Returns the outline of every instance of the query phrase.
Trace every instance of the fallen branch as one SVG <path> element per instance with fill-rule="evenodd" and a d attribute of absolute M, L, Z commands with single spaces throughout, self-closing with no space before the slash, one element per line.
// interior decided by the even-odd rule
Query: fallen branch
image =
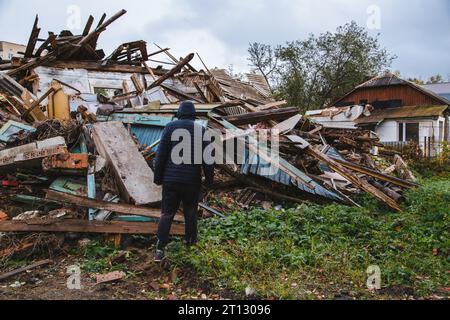
<path fill-rule="evenodd" d="M 1 281 L 19 274 L 35 268 L 49 264 L 50 264 L 54 261 L 50 260 L 44 260 L 37 262 L 28 266 L 22 267 L 12 271 L 0 275 L 0 281 Z"/>

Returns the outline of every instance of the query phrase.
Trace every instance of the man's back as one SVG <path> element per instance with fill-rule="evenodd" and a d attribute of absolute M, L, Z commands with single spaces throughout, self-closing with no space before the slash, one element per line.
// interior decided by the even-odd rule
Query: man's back
<path fill-rule="evenodd" d="M 178 114 L 177 113 L 178 120 L 172 122 L 167 125 L 163 133 L 157 153 L 155 164 L 155 183 L 159 184 L 166 183 L 178 183 L 194 185 L 201 185 L 201 171 L 203 166 L 207 182 L 212 182 L 213 170 L 212 166 L 206 165 L 203 159 L 203 149 L 207 146 L 208 142 L 203 141 L 205 130 L 200 124 L 195 122 L 195 110 L 190 104 L 182 105 Z"/>

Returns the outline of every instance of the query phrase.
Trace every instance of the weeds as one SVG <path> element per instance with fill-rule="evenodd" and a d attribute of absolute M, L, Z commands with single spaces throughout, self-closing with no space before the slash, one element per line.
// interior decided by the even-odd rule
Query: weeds
<path fill-rule="evenodd" d="M 417 296 L 428 296 L 442 289 L 447 283 L 449 236 L 450 182 L 446 180 L 425 181 L 421 187 L 408 193 L 403 213 L 397 214 L 381 208 L 371 200 L 362 208 L 349 207 L 338 205 L 316 206 L 302 205 L 296 208 L 281 211 L 271 210 L 254 210 L 234 213 L 222 220 L 214 219 L 203 221 L 200 227 L 202 240 L 196 248 L 186 248 L 179 242 L 172 243 L 168 258 L 174 263 L 191 267 L 219 288 L 225 288 L 241 294 L 247 287 L 255 288 L 257 296 L 264 298 L 280 298 L 284 299 L 333 297 L 343 293 L 366 297 L 371 296 L 365 286 L 367 266 L 376 265 L 381 267 L 383 288 L 403 287 Z"/>
<path fill-rule="evenodd" d="M 122 271 L 126 272 L 127 268 L 126 264 L 122 263 L 113 263 L 114 258 L 118 257 L 121 252 L 112 246 L 96 241 L 92 241 L 82 248 L 81 248 L 77 254 L 80 258 L 81 256 L 80 264 L 82 271 L 88 273 L 102 273 L 114 271 Z M 131 253 L 127 252 L 127 257 L 128 259 Z"/>

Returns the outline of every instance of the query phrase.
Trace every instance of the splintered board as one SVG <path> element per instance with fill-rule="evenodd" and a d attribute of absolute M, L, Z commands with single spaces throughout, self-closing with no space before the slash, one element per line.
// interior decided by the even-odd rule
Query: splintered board
<path fill-rule="evenodd" d="M 153 222 L 132 222 L 110 221 L 98 221 L 76 220 L 28 220 L 24 221 L 4 221 L 0 222 L 0 232 L 25 232 L 52 233 L 65 232 L 88 233 L 124 234 L 145 234 L 154 235 L 157 231 L 158 224 Z M 171 230 L 171 235 L 178 236 L 184 235 L 184 225 L 177 224 L 173 224 Z"/>
<path fill-rule="evenodd" d="M 93 137 L 98 153 L 104 158 L 107 159 L 114 172 L 116 181 L 121 192 L 122 197 L 131 203 L 138 205 L 156 204 L 162 200 L 162 194 L 161 187 L 157 186 L 153 183 L 154 175 L 129 133 L 125 128 L 123 124 L 119 122 L 106 122 L 94 124 Z"/>

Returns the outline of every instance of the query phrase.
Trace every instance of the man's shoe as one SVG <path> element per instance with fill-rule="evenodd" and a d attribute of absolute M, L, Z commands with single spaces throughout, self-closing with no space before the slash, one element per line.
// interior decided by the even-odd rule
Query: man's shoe
<path fill-rule="evenodd" d="M 165 255 L 164 251 L 162 250 L 156 250 L 155 254 L 154 255 L 154 262 L 157 262 L 158 263 L 162 261 Z"/>

